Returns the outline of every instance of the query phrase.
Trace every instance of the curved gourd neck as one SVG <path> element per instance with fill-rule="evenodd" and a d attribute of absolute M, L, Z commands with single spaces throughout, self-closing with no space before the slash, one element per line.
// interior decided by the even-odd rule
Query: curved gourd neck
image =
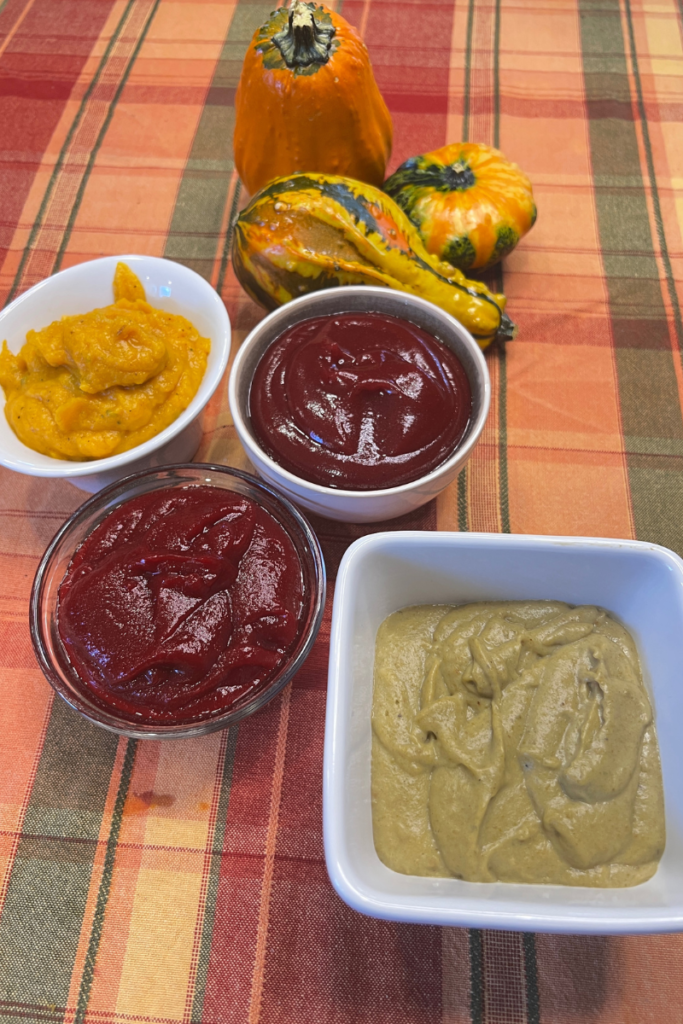
<path fill-rule="evenodd" d="M 279 50 L 287 66 L 291 69 L 307 67 L 316 64 L 324 65 L 330 58 L 330 49 L 335 30 L 332 25 L 324 24 L 315 17 L 315 5 L 296 0 L 290 9 L 287 28 L 273 37 L 273 41 Z"/>

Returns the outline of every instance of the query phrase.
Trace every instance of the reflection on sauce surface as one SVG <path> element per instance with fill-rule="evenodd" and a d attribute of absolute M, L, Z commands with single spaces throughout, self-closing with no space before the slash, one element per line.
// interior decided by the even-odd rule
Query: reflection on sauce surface
<path fill-rule="evenodd" d="M 373 828 L 377 853 L 387 866 L 405 874 L 452 877 L 481 882 L 495 881 L 617 887 L 639 884 L 654 875 L 665 844 L 662 778 L 651 707 L 642 679 L 637 652 L 630 634 L 601 608 L 546 601 L 485 603 L 458 607 L 420 606 L 393 613 L 380 627 L 376 644 L 372 771 Z"/>
<path fill-rule="evenodd" d="M 58 622 L 60 637 L 89 697 L 137 722 L 169 724 L 208 716 L 229 707 L 265 686 L 283 665 L 300 634 L 305 590 L 300 562 L 290 538 L 270 514 L 252 500 L 221 488 L 193 486 L 182 488 L 165 488 L 130 500 L 114 511 L 89 535 L 73 557 L 59 591 Z"/>
<path fill-rule="evenodd" d="M 385 314 L 348 314 L 312 318 L 288 329 L 269 348 L 257 366 L 250 392 L 250 414 L 256 437 L 267 453 L 285 469 L 311 482 L 331 487 L 355 490 L 383 489 L 412 481 L 435 469 L 453 453 L 469 422 L 472 405 L 469 381 L 462 365 L 451 349 L 412 323 Z"/>

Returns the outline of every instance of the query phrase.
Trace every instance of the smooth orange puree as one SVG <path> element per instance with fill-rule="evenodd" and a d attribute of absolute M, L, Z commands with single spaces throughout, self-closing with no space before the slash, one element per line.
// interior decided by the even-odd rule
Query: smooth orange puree
<path fill-rule="evenodd" d="M 173 422 L 194 397 L 205 372 L 210 344 L 186 318 L 150 306 L 141 282 L 128 266 L 119 262 L 113 279 L 114 304 L 84 314 L 67 316 L 38 331 L 30 330 L 18 356 L 10 352 L 5 341 L 0 356 L 0 382 L 6 395 L 5 416 L 19 439 L 32 449 L 52 457 L 69 460 L 97 459 L 123 452 L 149 440 Z"/>

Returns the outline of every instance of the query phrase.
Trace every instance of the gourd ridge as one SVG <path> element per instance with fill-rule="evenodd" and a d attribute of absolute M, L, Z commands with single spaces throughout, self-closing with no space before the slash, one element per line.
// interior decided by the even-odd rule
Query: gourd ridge
<path fill-rule="evenodd" d="M 274 180 L 255 196 L 236 222 L 233 245 L 233 263 L 238 279 L 251 296 L 270 309 L 302 293 L 343 284 L 375 284 L 414 293 L 435 302 L 462 322 L 484 348 L 496 337 L 501 341 L 514 337 L 514 326 L 504 313 L 505 297 L 491 294 L 482 282 L 467 280 L 460 272 L 434 259 L 424 249 L 416 230 L 401 209 L 380 190 L 345 177 L 302 173 Z"/>

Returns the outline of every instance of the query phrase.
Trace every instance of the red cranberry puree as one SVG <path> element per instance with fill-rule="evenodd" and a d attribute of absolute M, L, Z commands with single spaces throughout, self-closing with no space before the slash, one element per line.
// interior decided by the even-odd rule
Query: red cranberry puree
<path fill-rule="evenodd" d="M 130 500 L 106 517 L 76 551 L 60 587 L 58 601 L 58 631 L 77 674 L 91 697 L 138 722 L 173 724 L 224 710 L 262 687 L 276 674 L 300 635 L 305 587 L 299 558 L 286 532 L 267 511 L 250 499 L 214 486 L 164 488 Z"/>
<path fill-rule="evenodd" d="M 250 394 L 250 415 L 257 439 L 271 457 L 284 468 L 309 481 L 329 487 L 354 490 L 382 489 L 410 482 L 433 470 L 450 456 L 468 425 L 472 407 L 470 386 L 464 368 L 451 349 L 411 322 L 379 313 L 350 313 L 309 319 L 288 329 L 270 346 L 257 366 Z"/>

